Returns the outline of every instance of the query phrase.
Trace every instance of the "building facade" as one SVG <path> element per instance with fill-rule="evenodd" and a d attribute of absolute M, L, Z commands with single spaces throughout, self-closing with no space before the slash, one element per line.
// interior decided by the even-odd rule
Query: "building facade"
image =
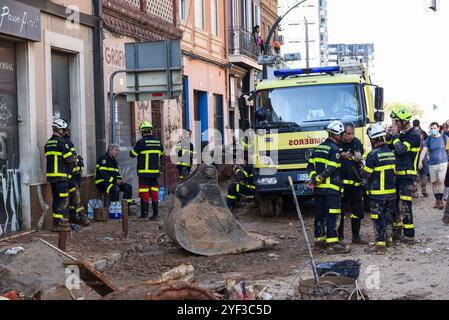
<path fill-rule="evenodd" d="M 35 226 L 41 214 L 46 212 L 51 220 L 51 202 L 50 189 L 46 181 L 46 161 L 43 151 L 44 146 L 52 133 L 51 124 L 54 117 L 63 117 L 70 123 L 72 138 L 78 149 L 85 157 L 84 175 L 93 170 L 95 163 L 95 159 L 86 155 L 95 154 L 95 139 L 89 139 L 95 136 L 95 80 L 94 33 L 98 18 L 94 16 L 92 3 L 85 1 L 71 1 L 72 7 L 67 9 L 63 1 L 25 1 L 1 0 L 2 15 L 0 19 L 0 123 L 1 149 L 0 156 L 1 166 L 0 235 L 23 228 L 28 229 Z"/>
<path fill-rule="evenodd" d="M 371 72 L 374 68 L 374 44 L 370 43 L 365 43 L 363 44 L 329 44 L 329 64 L 335 65 L 342 61 L 355 61 L 363 63 L 364 65 L 368 67 Z"/>
<path fill-rule="evenodd" d="M 215 0 L 206 1 L 202 0 L 180 0 L 179 13 L 180 28 L 184 31 L 182 42 L 183 68 L 183 94 L 181 102 L 182 127 L 192 130 L 197 150 L 209 144 L 212 146 L 227 143 L 228 139 L 226 132 L 230 126 L 227 101 L 229 97 L 227 79 L 228 73 L 226 43 L 227 35 L 226 28 L 225 1 Z"/>
<path fill-rule="evenodd" d="M 129 157 L 129 152 L 134 144 L 140 137 L 137 126 L 144 120 L 148 120 L 152 122 L 154 129 L 153 134 L 161 139 L 164 146 L 169 149 L 173 146 L 171 134 L 181 127 L 181 113 L 179 100 L 161 100 L 130 102 L 125 94 L 119 94 L 131 90 L 127 86 L 125 73 L 120 73 L 115 76 L 113 82 L 113 91 L 116 96 L 114 108 L 114 119 L 110 119 L 110 105 L 109 100 L 111 75 L 116 71 L 125 69 L 126 56 L 124 44 L 145 41 L 173 40 L 182 38 L 182 30 L 177 27 L 179 0 L 110 0 L 102 1 L 103 35 L 102 51 L 103 55 L 104 93 L 104 110 L 105 126 L 103 132 L 105 141 L 109 142 L 109 122 L 114 121 L 114 131 L 115 143 L 119 144 L 121 151 L 118 158 L 123 178 L 134 187 L 134 197 L 138 194 L 136 170 L 136 160 Z M 175 165 L 171 162 L 169 157 L 164 157 L 160 181 L 161 185 L 169 186 L 176 182 L 177 178 Z M 104 152 L 107 144 L 102 143 L 103 150 L 96 153 Z"/>
<path fill-rule="evenodd" d="M 282 54 L 287 53 L 295 53 L 299 52 L 302 60 L 293 62 L 289 64 L 291 68 L 315 67 L 320 66 L 327 66 L 329 62 L 327 20 L 327 7 L 326 0 L 308 0 L 294 9 L 285 17 L 281 23 L 281 33 L 283 45 L 282 48 Z M 290 0 L 279 0 L 278 12 L 280 16 L 298 1 Z"/>

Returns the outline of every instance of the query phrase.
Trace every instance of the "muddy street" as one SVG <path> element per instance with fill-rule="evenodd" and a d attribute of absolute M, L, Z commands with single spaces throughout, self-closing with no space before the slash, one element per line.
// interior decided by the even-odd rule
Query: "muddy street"
<path fill-rule="evenodd" d="M 130 217 L 130 237 L 126 240 L 121 239 L 121 226 L 119 220 L 111 220 L 105 223 L 94 223 L 78 232 L 73 232 L 66 251 L 79 259 L 86 260 L 92 264 L 115 285 L 122 288 L 149 280 L 181 264 L 192 264 L 195 269 L 195 276 L 198 284 L 208 288 L 215 288 L 229 278 L 244 279 L 247 284 L 257 284 L 265 286 L 274 299 L 299 299 L 297 281 L 294 282 L 288 296 L 284 295 L 300 269 L 309 261 L 304 240 L 299 230 L 299 223 L 293 206 L 286 205 L 282 216 L 271 218 L 260 217 L 248 204 L 234 212 L 239 222 L 245 229 L 277 240 L 279 244 L 271 248 L 247 253 L 210 257 L 193 255 L 181 248 L 166 237 L 159 222 L 149 221 L 136 221 L 134 217 Z M 449 228 L 442 223 L 442 210 L 433 209 L 433 198 L 414 199 L 415 221 L 418 243 L 412 246 L 401 245 L 389 249 L 385 255 L 368 254 L 364 252 L 365 246 L 353 246 L 350 254 L 328 256 L 314 249 L 314 255 L 317 262 L 338 261 L 349 259 L 360 260 L 362 264 L 359 281 L 361 287 L 367 289 L 370 299 L 443 299 L 449 297 L 449 285 L 446 280 L 449 269 Z M 27 243 L 34 238 L 40 237 L 56 245 L 58 239 L 55 234 L 40 232 L 0 243 L 0 248 Z M 372 224 L 368 215 L 363 221 L 363 236 L 369 241 L 374 241 Z M 313 208 L 309 208 L 304 213 L 309 239 L 313 239 Z M 307 265 L 299 275 L 303 279 L 312 277 L 311 268 Z M 350 242 L 350 234 L 346 234 L 346 241 Z M 349 218 L 345 230 L 349 231 Z"/>

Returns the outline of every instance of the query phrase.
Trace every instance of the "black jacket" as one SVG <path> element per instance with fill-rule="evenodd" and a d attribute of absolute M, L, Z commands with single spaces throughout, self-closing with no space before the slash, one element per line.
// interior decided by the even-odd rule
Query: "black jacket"
<path fill-rule="evenodd" d="M 394 150 L 396 158 L 396 174 L 398 179 L 407 179 L 412 180 L 416 177 L 417 173 L 417 167 L 421 145 L 421 140 L 420 136 L 418 132 L 412 128 L 407 131 L 394 136 L 387 136 L 387 143 L 390 149 Z"/>
<path fill-rule="evenodd" d="M 361 176 L 367 180 L 367 191 L 370 199 L 377 200 L 388 200 L 396 198 L 396 179 L 395 174 L 396 164 L 396 158 L 394 153 L 388 148 L 386 144 L 384 144 L 372 150 L 366 157 L 366 164 L 361 171 Z"/>
<path fill-rule="evenodd" d="M 341 159 L 341 177 L 344 188 L 353 187 L 358 187 L 362 184 L 360 180 L 356 173 L 359 169 L 360 165 L 356 161 L 348 159 Z M 363 145 L 358 138 L 354 137 L 351 143 L 343 143 L 343 142 L 338 145 L 342 151 L 340 152 L 345 152 L 349 151 L 353 156 L 358 151 L 362 156 L 364 152 Z"/>
<path fill-rule="evenodd" d="M 311 158 L 309 159 L 309 163 L 307 168 L 311 181 L 316 185 L 315 194 L 320 195 L 340 195 L 343 190 L 341 182 L 341 172 L 340 149 L 329 137 L 321 144 L 316 147 Z M 318 174 L 324 179 L 321 184 L 317 185 L 316 186 Z"/>
<path fill-rule="evenodd" d="M 116 184 L 117 180 L 122 178 L 119 172 L 118 162 L 114 159 L 110 157 L 108 153 L 106 153 L 98 159 L 96 166 L 95 175 L 94 180 L 95 178 L 95 184 L 105 183 L 110 184 Z"/>
<path fill-rule="evenodd" d="M 72 171 L 75 158 L 73 154 L 70 150 L 70 146 L 65 140 L 64 138 L 53 135 L 47 142 L 44 148 L 46 160 L 46 173 L 47 181 L 50 182 L 62 181 L 68 179 L 68 172 Z"/>
<path fill-rule="evenodd" d="M 159 139 L 150 135 L 144 137 L 138 141 L 134 147 L 130 152 L 130 157 L 134 158 L 137 157 L 137 172 L 139 177 L 146 178 L 155 178 L 159 177 L 160 171 L 161 159 L 164 154 L 164 150 L 162 145 Z"/>

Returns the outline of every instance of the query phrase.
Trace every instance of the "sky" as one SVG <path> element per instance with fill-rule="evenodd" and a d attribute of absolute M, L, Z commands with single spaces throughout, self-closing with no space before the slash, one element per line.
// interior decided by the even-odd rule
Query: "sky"
<path fill-rule="evenodd" d="M 328 35 L 329 43 L 374 43 L 374 69 L 373 82 L 385 88 L 385 102 L 413 102 L 419 104 L 426 112 L 423 120 L 434 121 L 441 121 L 449 118 L 449 1 L 441 0 L 438 12 L 426 9 L 427 0 L 327 0 L 328 16 Z M 433 104 L 437 106 L 437 110 L 433 112 Z"/>

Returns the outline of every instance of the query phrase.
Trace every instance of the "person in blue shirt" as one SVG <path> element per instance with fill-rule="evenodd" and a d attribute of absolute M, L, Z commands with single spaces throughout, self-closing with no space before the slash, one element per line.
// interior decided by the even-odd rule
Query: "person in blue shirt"
<path fill-rule="evenodd" d="M 427 154 L 429 154 L 429 172 L 433 190 L 436 200 L 434 207 L 443 210 L 444 208 L 443 198 L 444 192 L 444 185 L 448 164 L 449 138 L 439 132 L 439 124 L 433 121 L 430 126 L 431 135 L 425 140 L 419 160 L 419 168 L 423 168 L 423 161 Z"/>

